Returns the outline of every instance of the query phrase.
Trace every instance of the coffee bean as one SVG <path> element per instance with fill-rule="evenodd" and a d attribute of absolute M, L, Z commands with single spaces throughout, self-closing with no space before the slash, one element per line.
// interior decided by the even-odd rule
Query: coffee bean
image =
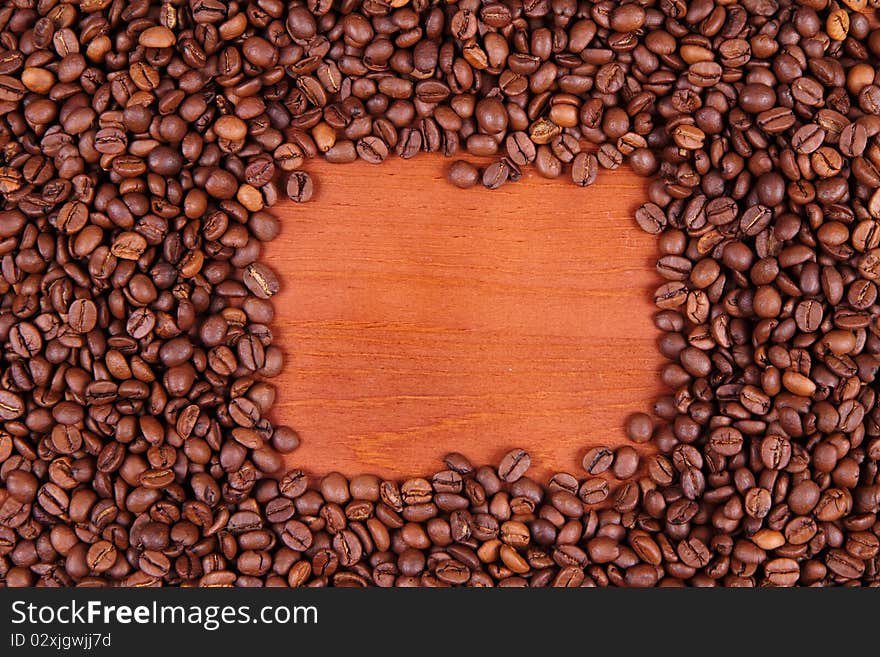
<path fill-rule="evenodd" d="M 43 337 L 38 328 L 29 322 L 19 322 L 13 326 L 9 331 L 9 343 L 14 353 L 19 356 L 25 358 L 31 358 L 37 356 L 42 349 L 43 345 Z"/>
<path fill-rule="evenodd" d="M 86 558 L 87 563 L 90 570 L 97 573 L 102 573 L 110 569 L 117 559 L 117 551 L 115 546 L 109 541 L 105 540 L 101 540 L 90 546 Z"/>
<path fill-rule="evenodd" d="M 167 48 L 172 46 L 175 42 L 175 37 L 173 31 L 166 26 L 159 25 L 148 28 L 140 33 L 138 39 L 139 44 L 148 48 Z"/>
<path fill-rule="evenodd" d="M 536 154 L 536 150 L 535 145 L 526 133 L 522 131 L 516 131 L 507 136 L 505 146 L 508 156 L 512 162 L 521 167 L 531 163 L 535 160 Z"/>
<path fill-rule="evenodd" d="M 388 147 L 379 137 L 368 136 L 361 139 L 357 142 L 356 151 L 359 157 L 369 163 L 374 164 L 379 164 L 387 158 L 388 154 Z"/>
<path fill-rule="evenodd" d="M 753 518 L 760 519 L 765 517 L 769 512 L 771 504 L 770 492 L 763 488 L 754 487 L 747 491 L 744 500 L 744 507 L 746 514 Z"/>
<path fill-rule="evenodd" d="M 71 304 L 68 310 L 68 322 L 73 330 L 78 333 L 87 333 L 96 327 L 98 317 L 96 306 L 91 300 L 85 299 L 78 299 Z"/>
<path fill-rule="evenodd" d="M 530 466 L 531 462 L 529 454 L 525 451 L 521 449 L 514 449 L 507 453 L 502 459 L 498 468 L 498 475 L 503 481 L 510 482 L 516 481 L 523 476 Z"/>
<path fill-rule="evenodd" d="M 698 87 L 711 87 L 715 85 L 720 81 L 723 70 L 721 66 L 713 61 L 699 61 L 690 65 L 687 74 L 687 80 L 692 84 Z"/>
<path fill-rule="evenodd" d="M 286 426 L 279 426 L 274 429 L 272 436 L 272 444 L 275 449 L 281 453 L 286 454 L 292 452 L 298 448 L 300 444 L 300 438 L 297 432 L 291 428 Z"/>
<path fill-rule="evenodd" d="M 36 496 L 39 486 L 39 482 L 37 478 L 33 473 L 19 469 L 15 469 L 8 473 L 6 481 L 6 488 L 10 496 L 16 500 L 23 503 L 29 503 L 33 501 Z"/>
<path fill-rule="evenodd" d="M 758 114 L 756 121 L 758 127 L 769 134 L 776 134 L 784 132 L 793 126 L 795 122 L 795 118 L 790 109 L 783 107 L 776 107 Z"/>
<path fill-rule="evenodd" d="M 635 217 L 637 223 L 642 230 L 650 234 L 659 234 L 667 226 L 667 218 L 660 207 L 653 203 L 649 203 L 641 206 L 636 212 Z"/>
<path fill-rule="evenodd" d="M 110 251 L 115 257 L 126 260 L 138 260 L 147 248 L 147 240 L 141 235 L 131 231 L 127 231 L 120 234 L 114 241 L 111 247 Z"/>
<path fill-rule="evenodd" d="M 612 469 L 614 476 L 620 479 L 628 479 L 633 476 L 638 469 L 639 465 L 639 455 L 632 447 L 624 446 L 617 449 L 615 455 Z"/>
<path fill-rule="evenodd" d="M 825 135 L 824 129 L 820 126 L 813 123 L 809 123 L 799 128 L 792 137 L 792 146 L 798 153 L 805 154 L 809 154 L 814 152 L 822 145 Z"/>
<path fill-rule="evenodd" d="M 75 234 L 82 230 L 85 226 L 88 220 L 88 208 L 84 203 L 78 202 L 68 202 L 63 205 L 59 211 L 55 223 L 56 227 L 63 232 L 70 234 Z"/>
<path fill-rule="evenodd" d="M 25 96 L 26 89 L 22 81 L 11 76 L 7 75 L 0 75 L 0 101 L 13 102 L 18 102 Z"/>
<path fill-rule="evenodd" d="M 719 427 L 712 432 L 709 439 L 709 446 L 717 453 L 724 456 L 734 456 L 742 451 L 744 443 L 742 433 L 737 429 L 733 427 Z"/>
<path fill-rule="evenodd" d="M 263 299 L 268 299 L 279 291 L 280 287 L 277 277 L 273 271 L 265 265 L 258 263 L 251 263 L 245 270 L 243 277 L 243 281 L 249 290 L 256 296 Z"/>
<path fill-rule="evenodd" d="M 471 164 L 463 160 L 459 160 L 451 164 L 447 172 L 447 180 L 453 185 L 462 189 L 473 187 L 480 179 L 479 171 Z"/>
<path fill-rule="evenodd" d="M 844 580 L 853 580 L 858 578 L 864 573 L 865 565 L 863 561 L 848 554 L 844 550 L 832 549 L 827 554 L 825 558 L 825 562 L 829 570 L 834 574 Z"/>
<path fill-rule="evenodd" d="M 311 178 L 307 173 L 300 171 L 294 171 L 288 178 L 286 184 L 286 191 L 288 198 L 298 203 L 308 202 L 312 199 L 314 192 L 314 186 Z"/>
<path fill-rule="evenodd" d="M 72 454 L 80 449 L 83 443 L 82 432 L 75 426 L 69 425 L 63 423 L 55 425 L 52 430 L 51 437 L 51 443 L 54 450 L 60 454 Z"/>
<path fill-rule="evenodd" d="M 607 143 L 601 145 L 597 154 L 598 164 L 605 169 L 614 170 L 620 167 L 624 160 L 624 157 L 620 150 L 611 144 Z M 634 149 L 631 154 L 631 164 L 639 175 L 649 175 L 654 167 L 650 160 L 653 156 L 646 149 L 644 153 L 635 154 L 637 150 L 645 150 L 643 149 Z"/>
<path fill-rule="evenodd" d="M 601 474 L 609 469 L 613 461 L 614 455 L 610 448 L 603 446 L 592 448 L 586 452 L 582 460 L 583 469 L 589 474 L 593 475 L 597 475 Z"/>
<path fill-rule="evenodd" d="M 571 172 L 572 179 L 577 186 L 585 187 L 593 184 L 596 180 L 598 172 L 598 160 L 592 153 L 580 153 L 574 159 L 572 163 Z"/>
<path fill-rule="evenodd" d="M 507 182 L 510 176 L 510 169 L 506 162 L 502 161 L 497 161 L 489 165 L 484 171 L 482 177 L 483 185 L 488 189 L 495 190 Z"/>
<path fill-rule="evenodd" d="M 608 496 L 610 491 L 608 483 L 604 478 L 593 478 L 585 481 L 581 486 L 578 493 L 581 500 L 586 504 L 598 504 L 604 501 Z"/>

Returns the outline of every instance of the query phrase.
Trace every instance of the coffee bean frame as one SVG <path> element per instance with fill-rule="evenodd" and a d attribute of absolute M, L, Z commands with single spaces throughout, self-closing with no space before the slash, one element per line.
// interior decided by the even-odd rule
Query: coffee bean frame
<path fill-rule="evenodd" d="M 188 3 L 93 1 L 1 8 L 0 98 L 3 206 L 0 336 L 6 344 L 0 377 L 1 574 L 6 585 L 448 586 L 871 585 L 877 582 L 880 433 L 876 396 L 880 194 L 880 93 L 876 71 L 880 34 L 867 1 L 645 2 L 406 3 L 257 2 L 241 7 L 211 0 Z M 330 473 L 311 483 L 299 468 L 287 469 L 282 452 L 298 447 L 296 431 L 269 420 L 284 356 L 272 339 L 273 298 L 283 284 L 259 253 L 281 230 L 271 208 L 282 198 L 307 204 L 320 186 L 308 172 L 308 159 L 379 164 L 393 153 L 407 160 L 422 151 L 491 158 L 481 171 L 450 167 L 450 183 L 495 190 L 522 179 L 524 167 L 586 187 L 623 162 L 651 180 L 635 221 L 658 243 L 660 284 L 654 295 L 665 394 L 625 422 L 629 439 L 655 447 L 651 456 L 625 445 L 589 463 L 589 476 L 560 472 L 541 484 L 530 478 L 529 435 L 517 435 L 496 466 L 474 465 L 458 452 L 445 456 L 445 470 L 400 481 Z"/>

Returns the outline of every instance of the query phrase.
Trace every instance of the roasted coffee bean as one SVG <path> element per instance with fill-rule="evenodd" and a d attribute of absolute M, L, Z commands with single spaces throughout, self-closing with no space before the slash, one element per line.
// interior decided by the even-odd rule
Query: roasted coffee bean
<path fill-rule="evenodd" d="M 634 413 L 626 420 L 625 430 L 629 439 L 637 443 L 644 443 L 649 442 L 653 434 L 654 424 L 650 416 L 644 413 Z"/>
<path fill-rule="evenodd" d="M 97 309 L 93 301 L 86 299 L 78 299 L 71 304 L 68 310 L 68 323 L 75 332 L 80 333 L 87 333 L 92 330 L 96 326 L 98 318 Z"/>
<path fill-rule="evenodd" d="M 571 173 L 572 179 L 576 185 L 583 187 L 591 185 L 596 181 L 598 170 L 598 161 L 595 155 L 588 153 L 580 153 L 574 159 L 571 166 Z"/>
<path fill-rule="evenodd" d="M 482 180 L 484 186 L 488 189 L 494 190 L 506 183 L 510 177 L 510 168 L 506 162 L 502 161 L 497 161 L 491 164 L 483 171 Z"/>
<path fill-rule="evenodd" d="M 521 167 L 531 163 L 535 160 L 536 154 L 535 144 L 524 131 L 516 131 L 507 136 L 505 143 L 506 152 L 512 162 Z"/>
<path fill-rule="evenodd" d="M 366 162 L 373 164 L 380 164 L 388 157 L 388 147 L 382 139 L 374 136 L 367 136 L 357 141 L 356 149 L 357 155 Z"/>
<path fill-rule="evenodd" d="M 593 505 L 598 504 L 606 500 L 610 493 L 610 489 L 607 480 L 600 478 L 593 478 L 583 482 L 579 490 L 578 494 L 583 503 Z"/>
<path fill-rule="evenodd" d="M 266 266 L 260 263 L 251 263 L 245 270 L 243 277 L 243 281 L 249 290 L 257 297 L 263 299 L 268 299 L 279 291 L 280 286 L 277 278 L 273 271 Z"/>
<path fill-rule="evenodd" d="M 614 453 L 609 447 L 602 446 L 589 449 L 584 456 L 582 462 L 583 469 L 590 475 L 598 475 L 604 473 L 610 468 L 614 458 Z"/>
<path fill-rule="evenodd" d="M 515 482 L 523 476 L 530 466 L 531 462 L 529 454 L 525 451 L 521 449 L 514 449 L 506 454 L 502 459 L 498 468 L 498 475 L 504 482 Z"/>
<path fill-rule="evenodd" d="M 314 186 L 311 178 L 307 173 L 300 171 L 294 171 L 288 178 L 286 184 L 286 191 L 288 198 L 298 203 L 308 202 L 312 199 L 314 192 Z"/>
<path fill-rule="evenodd" d="M 23 415 L 26 409 L 24 401 L 20 395 L 6 390 L 0 389 L 0 419 L 7 421 L 15 420 Z"/>
<path fill-rule="evenodd" d="M 636 211 L 635 218 L 637 223 L 642 230 L 650 234 L 658 234 L 662 232 L 667 224 L 667 218 L 661 207 L 653 203 L 649 203 L 642 206 Z"/>
<path fill-rule="evenodd" d="M 634 448 L 627 446 L 622 446 L 616 450 L 612 467 L 612 471 L 615 477 L 619 479 L 628 479 L 634 475 L 638 469 L 639 465 L 639 455 Z"/>
<path fill-rule="evenodd" d="M 86 560 L 89 570 L 98 573 L 102 573 L 112 568 L 117 558 L 117 551 L 115 546 L 109 541 L 105 540 L 101 540 L 90 546 L 87 553 Z"/>
<path fill-rule="evenodd" d="M 451 164 L 447 172 L 447 179 L 450 183 L 459 188 L 464 189 L 472 187 L 480 181 L 480 174 L 476 167 L 464 160 L 459 160 Z"/>

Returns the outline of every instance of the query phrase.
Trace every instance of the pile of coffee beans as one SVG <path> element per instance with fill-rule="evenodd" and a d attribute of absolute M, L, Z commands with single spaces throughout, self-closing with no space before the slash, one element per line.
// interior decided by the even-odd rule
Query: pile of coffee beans
<path fill-rule="evenodd" d="M 288 586 L 643 586 L 876 585 L 880 580 L 880 406 L 876 377 L 880 360 L 880 37 L 873 6 L 865 0 L 501 0 L 232 0 L 10 0 L 0 10 L 0 582 L 8 586 Z M 316 480 L 283 464 L 300 441 L 295 431 L 268 421 L 283 360 L 270 329 L 279 277 L 259 259 L 262 243 L 277 237 L 279 222 L 267 209 L 284 197 L 305 203 L 316 193 L 307 160 L 379 162 L 422 152 L 482 156 L 483 170 L 461 159 L 447 169 L 453 185 L 495 188 L 521 178 L 524 167 L 583 186 L 624 163 L 652 180 L 635 221 L 657 239 L 659 350 L 669 359 L 660 376 L 669 389 L 652 411 L 628 418 L 625 433 L 643 447 L 593 448 L 583 455 L 584 474 L 559 473 L 543 486 L 527 477 L 530 455 L 515 448 L 494 467 L 476 467 L 455 453 L 434 476 L 398 482 L 333 473 Z"/>

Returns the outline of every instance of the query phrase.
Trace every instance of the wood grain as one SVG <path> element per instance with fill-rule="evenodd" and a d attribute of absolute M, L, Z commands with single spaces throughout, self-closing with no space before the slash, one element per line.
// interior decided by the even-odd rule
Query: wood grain
<path fill-rule="evenodd" d="M 443 180 L 447 159 L 425 155 L 406 162 L 397 159 L 381 166 L 316 164 L 310 170 L 319 185 L 314 203 L 282 203 L 274 209 L 283 222 L 281 235 L 262 255 L 280 274 L 283 287 L 276 299 L 274 333 L 286 356 L 284 373 L 273 382 L 279 387 L 274 419 L 299 429 L 304 443 L 287 461 L 311 472 L 377 473 L 383 476 L 412 476 L 437 470 L 444 452 L 461 451 L 477 462 L 495 462 L 506 450 L 518 445 L 532 452 L 535 476 L 563 469 L 577 474 L 582 453 L 590 445 L 623 443 L 622 423 L 629 412 L 649 409 L 659 389 L 657 374 L 661 361 L 656 349 L 650 295 L 656 284 L 654 238 L 639 231 L 631 215 L 644 198 L 644 181 L 628 171 L 602 172 L 596 185 L 582 190 L 564 180 L 550 181 L 532 175 L 498 190 L 457 190 Z"/>

